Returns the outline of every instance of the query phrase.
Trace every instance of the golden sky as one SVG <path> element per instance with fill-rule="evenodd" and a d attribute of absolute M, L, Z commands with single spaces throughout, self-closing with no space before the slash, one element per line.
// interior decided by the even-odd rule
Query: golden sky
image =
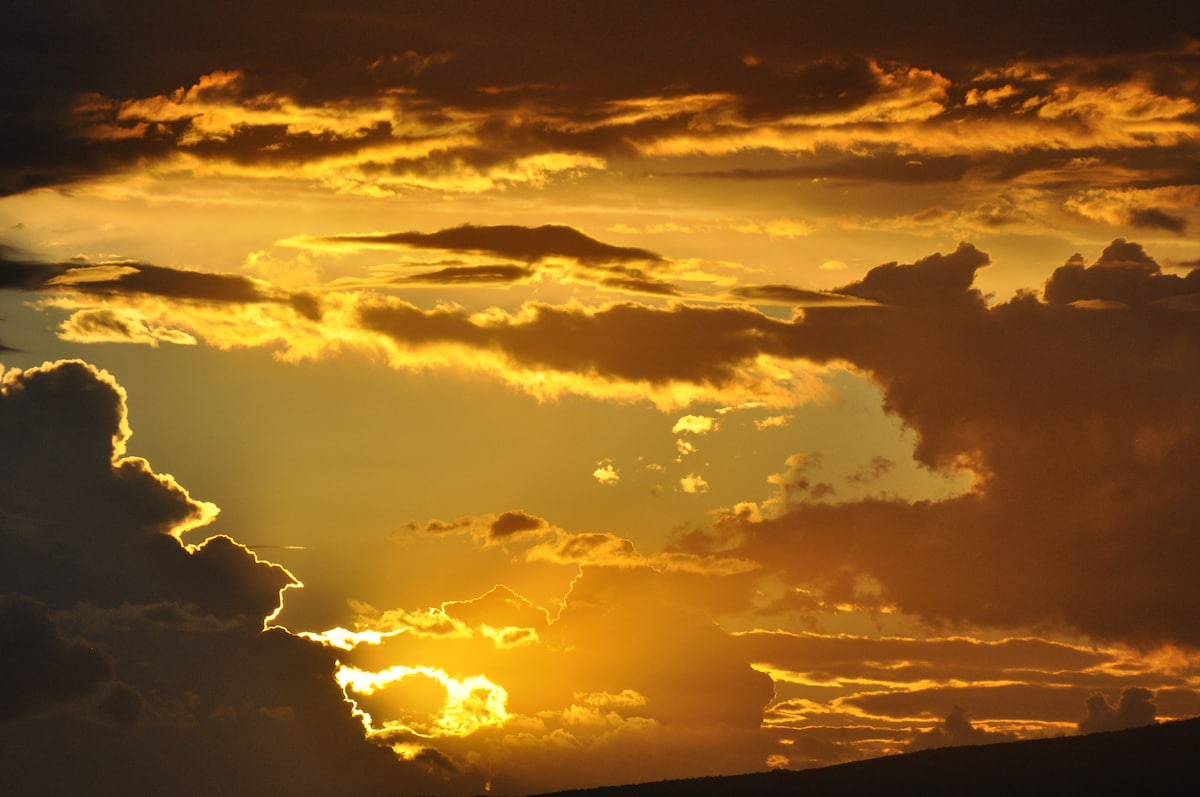
<path fill-rule="evenodd" d="M 8 793 L 280 794 L 508 794 L 837 763 L 908 750 L 1115 729 L 1200 714 L 1200 244 L 1200 12 L 1064 3 L 1029 14 L 953 3 L 484 2 L 61 2 L 0 11 L 0 368 L 0 788 Z"/>

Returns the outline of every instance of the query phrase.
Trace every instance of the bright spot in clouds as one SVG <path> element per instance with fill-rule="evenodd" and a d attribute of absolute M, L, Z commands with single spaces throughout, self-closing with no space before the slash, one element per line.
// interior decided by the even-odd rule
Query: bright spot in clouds
<path fill-rule="evenodd" d="M 716 421 L 712 417 L 693 415 L 685 415 L 677 420 L 672 430 L 674 434 L 687 433 L 701 435 L 713 430 L 716 426 Z"/>
<path fill-rule="evenodd" d="M 620 481 L 620 477 L 619 472 L 611 461 L 602 461 L 594 471 L 592 475 L 600 484 L 607 486 L 612 486 L 616 484 Z"/>

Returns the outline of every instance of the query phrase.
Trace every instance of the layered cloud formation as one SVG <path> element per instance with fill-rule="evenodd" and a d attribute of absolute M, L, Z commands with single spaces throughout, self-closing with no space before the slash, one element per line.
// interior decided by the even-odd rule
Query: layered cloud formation
<path fill-rule="evenodd" d="M 207 794 L 511 793 L 832 762 L 923 748 L 1116 729 L 1200 713 L 1200 607 L 1193 581 L 1200 554 L 1200 262 L 1190 233 L 1200 220 L 1200 18 L 1190 9 L 1154 14 L 1059 3 L 1032 22 L 1003 9 L 849 3 L 521 4 L 244 3 L 232 8 L 122 0 L 103 12 L 71 0 L 4 10 L 0 106 L 0 354 L 0 482 L 0 791 Z M 130 451 L 129 399 L 116 376 L 149 408 L 145 453 L 179 481 Z M 188 494 L 183 477 L 227 510 Z"/>

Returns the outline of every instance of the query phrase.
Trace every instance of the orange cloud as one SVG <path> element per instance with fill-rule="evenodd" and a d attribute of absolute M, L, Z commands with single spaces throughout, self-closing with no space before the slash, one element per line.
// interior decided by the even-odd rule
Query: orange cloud
<path fill-rule="evenodd" d="M 727 636 L 696 611 L 678 602 L 659 574 L 646 568 L 586 568 L 579 573 L 554 617 L 534 609 L 526 599 L 501 586 L 476 599 L 443 604 L 443 613 L 473 630 L 471 636 L 392 637 L 382 645 L 355 648 L 339 671 L 339 680 L 355 703 L 370 737 L 408 758 L 435 754 L 461 769 L 484 767 L 478 753 L 484 750 L 494 787 L 523 791 L 580 781 L 581 773 L 571 768 L 586 757 L 588 772 L 601 761 L 617 767 L 632 764 L 632 748 L 655 743 L 657 759 L 634 764 L 640 774 L 672 772 L 702 748 L 722 759 L 762 760 L 761 742 L 753 739 L 771 690 L 768 680 L 745 665 Z M 409 682 L 428 688 L 403 700 L 389 699 L 388 691 Z M 497 629 L 526 629 L 519 644 L 501 642 Z M 528 762 L 541 759 L 546 765 L 529 769 Z"/>

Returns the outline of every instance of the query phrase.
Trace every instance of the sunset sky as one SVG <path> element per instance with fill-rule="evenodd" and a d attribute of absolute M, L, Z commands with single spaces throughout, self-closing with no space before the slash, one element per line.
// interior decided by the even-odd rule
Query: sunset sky
<path fill-rule="evenodd" d="M 1007 4 L 816 2 L 497 2 L 50 0 L 0 10 L 0 661 L 0 794 L 504 794 L 823 765 L 929 747 L 1075 734 L 1200 715 L 1200 13 L 1177 4 Z"/>

